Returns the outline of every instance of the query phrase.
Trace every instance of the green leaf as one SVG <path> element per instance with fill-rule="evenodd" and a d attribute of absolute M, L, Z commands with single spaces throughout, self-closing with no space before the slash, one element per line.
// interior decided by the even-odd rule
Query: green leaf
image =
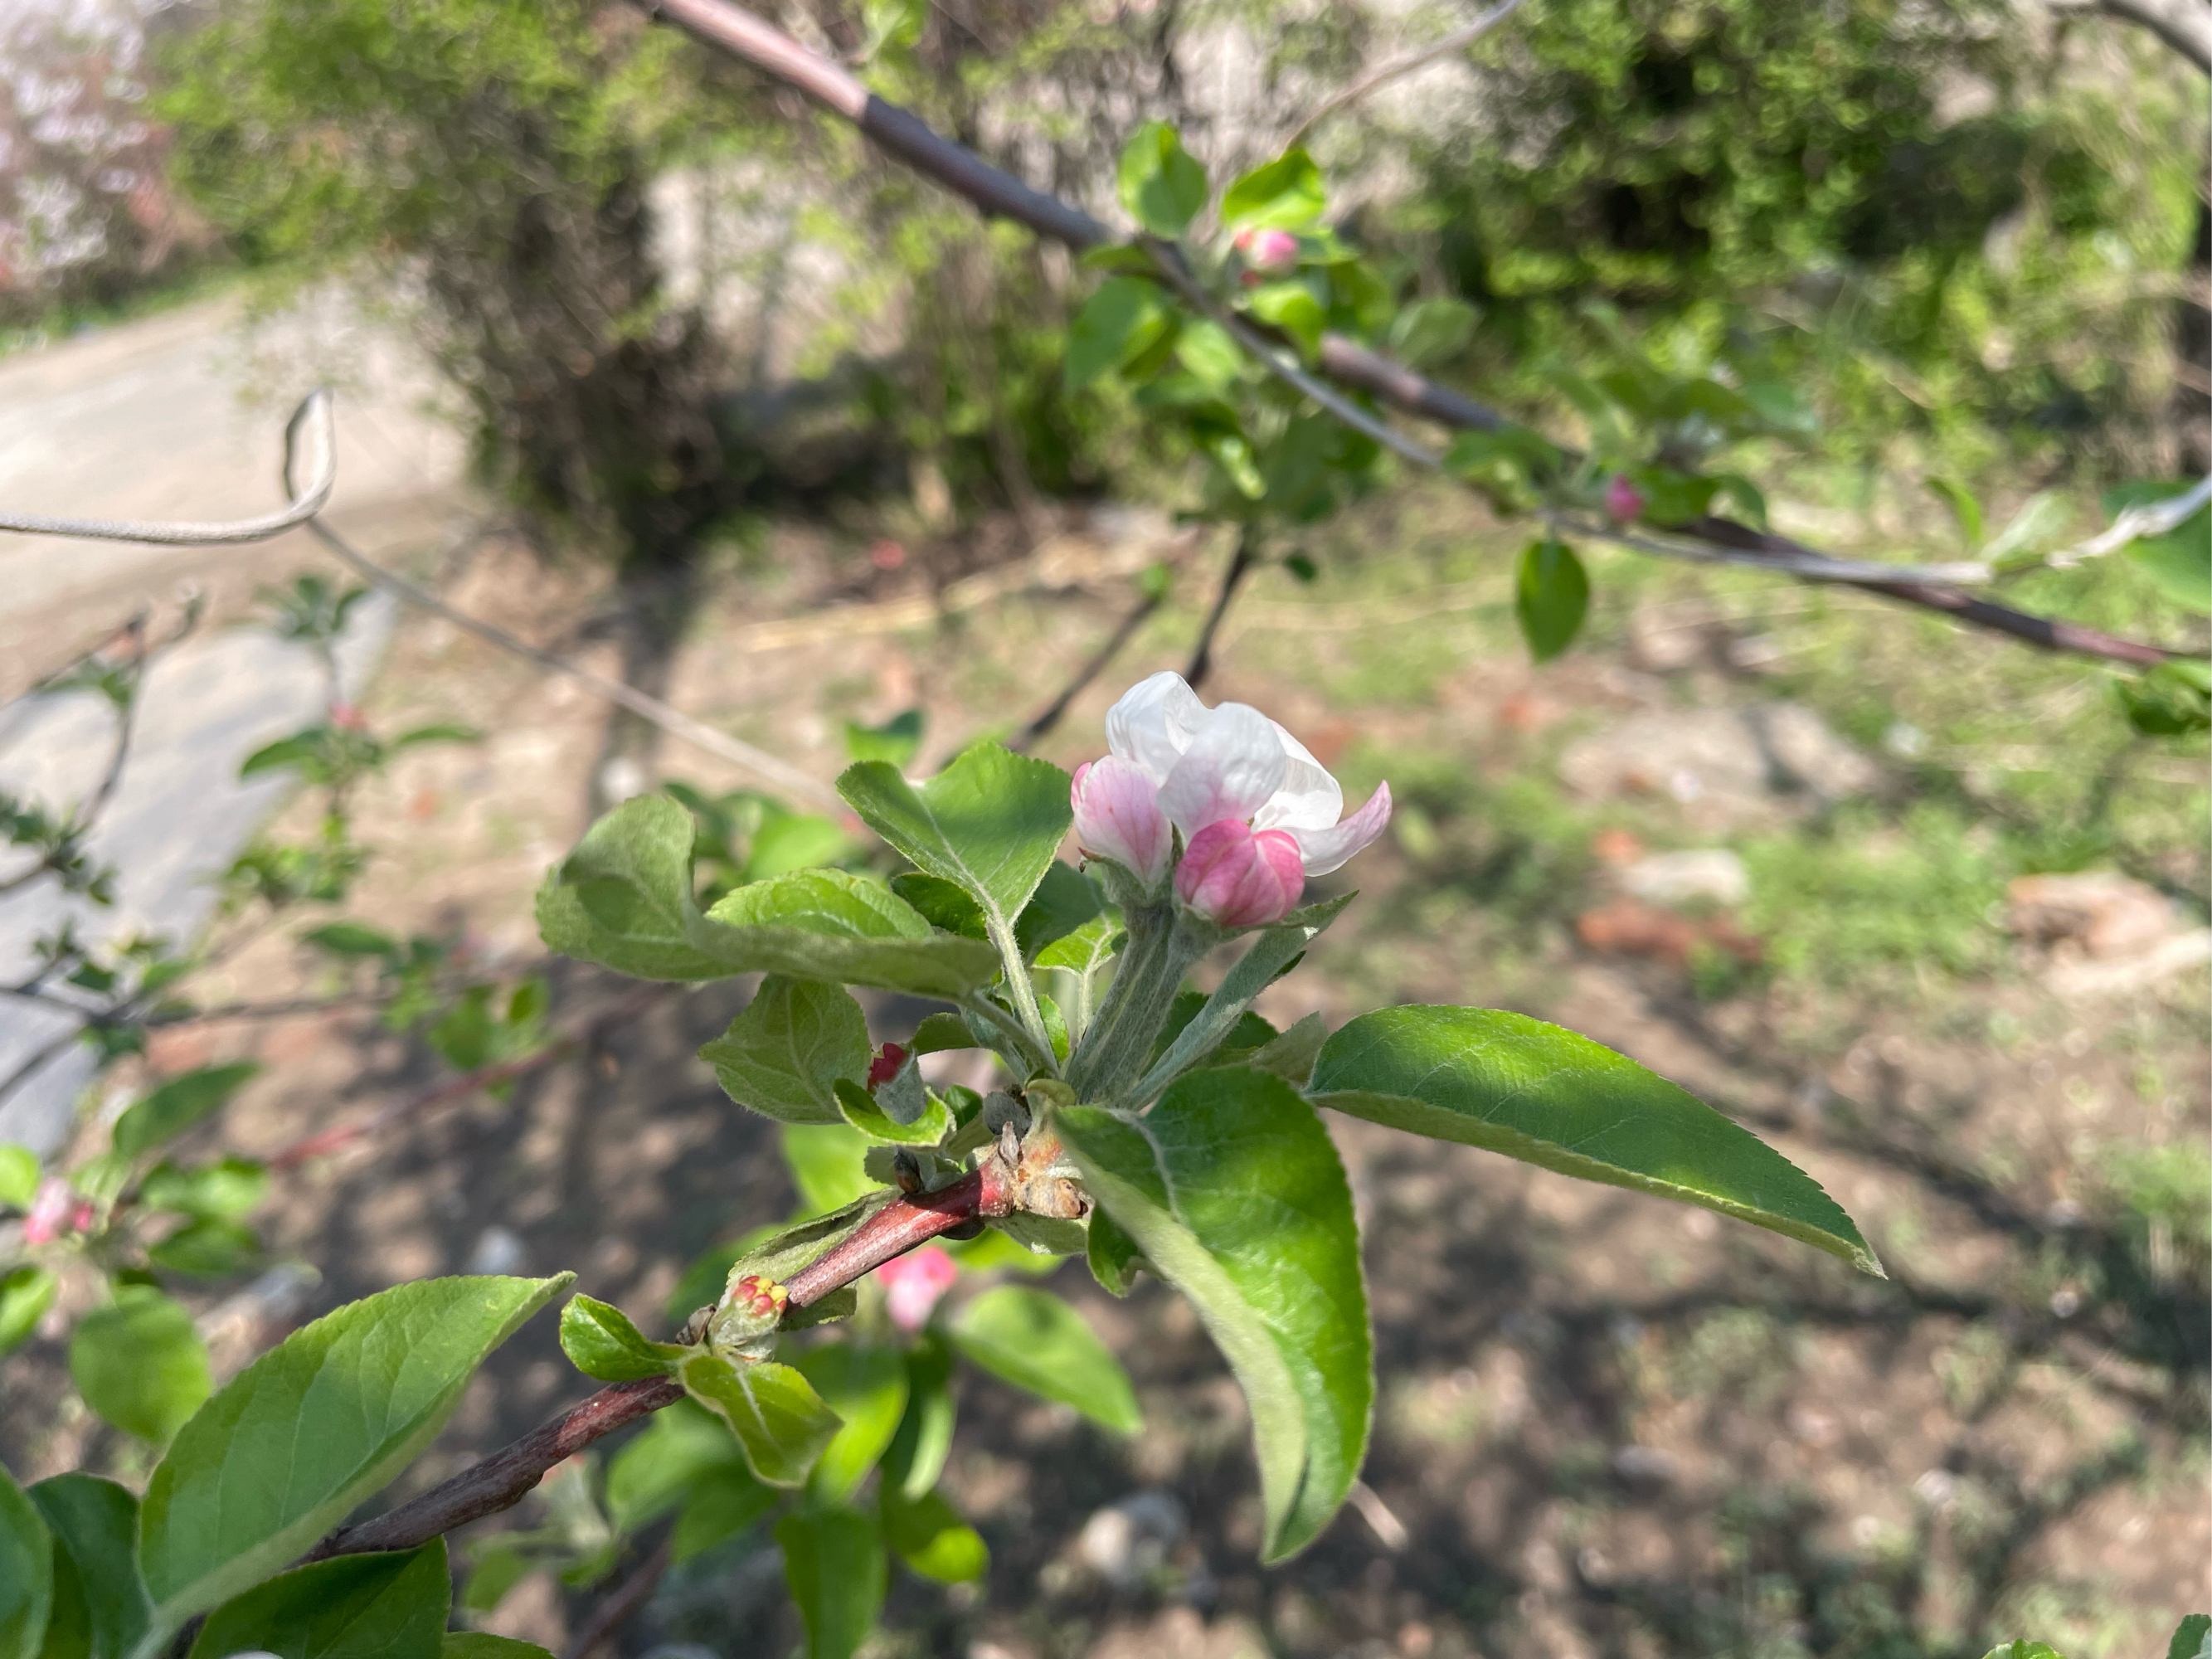
<path fill-rule="evenodd" d="M 1847 1215 L 1803 1172 L 1746 1129 L 1661 1077 L 1579 1035 L 1516 1013 L 1451 1007 L 1412 1006 L 1383 1010 L 1352 1019 L 1324 1043 L 1309 1087 L 1317 1104 L 1417 1133 L 1487 1148 L 1566 1174 L 1703 1206 L 1815 1245 L 1879 1277 L 1881 1267 Z"/>
<path fill-rule="evenodd" d="M 301 941 L 331 954 L 347 958 L 379 958 L 396 961 L 402 951 L 398 940 L 390 934 L 359 922 L 341 921 L 318 927 L 301 935 Z"/>
<path fill-rule="evenodd" d="M 1983 509 L 1974 492 L 1966 484 L 1949 477 L 1931 476 L 1922 480 L 1927 488 L 1940 497 L 1951 511 L 1966 550 L 1971 554 L 1981 545 L 1985 532 Z"/>
<path fill-rule="evenodd" d="M 951 1322 L 946 1333 L 964 1357 L 1015 1386 L 1069 1406 L 1104 1427 L 1121 1434 L 1134 1434 L 1142 1425 L 1142 1417 L 1127 1377 L 1117 1359 L 1075 1309 L 1048 1291 L 1028 1286 L 1002 1285 L 985 1291 L 965 1304 Z"/>
<path fill-rule="evenodd" d="M 1035 890 L 1015 919 L 1014 933 L 1024 960 L 1036 960 L 1043 951 L 1099 917 L 1105 909 L 1105 897 L 1096 884 L 1073 866 L 1055 860 L 1047 865 Z"/>
<path fill-rule="evenodd" d="M 1404 307 L 1394 319 L 1389 335 L 1390 356 L 1411 368 L 1424 368 L 1459 355 L 1472 341 L 1477 314 L 1474 307 L 1461 300 L 1447 298 L 1418 300 Z"/>
<path fill-rule="evenodd" d="M 1643 519 L 1652 525 L 1664 526 L 1680 526 L 1705 514 L 1721 485 L 1717 478 L 1686 473 L 1671 468 L 1656 465 L 1631 467 L 1626 473 L 1644 497 Z"/>
<path fill-rule="evenodd" d="M 29 1337 L 57 1295 L 58 1281 L 49 1269 L 23 1262 L 0 1277 L 0 1354 L 7 1353 Z"/>
<path fill-rule="evenodd" d="M 608 1463 L 605 1492 L 609 1513 L 616 1527 L 627 1534 L 641 1528 L 679 1505 L 697 1481 L 717 1470 L 729 1468 L 748 1473 L 742 1452 L 720 1419 L 686 1398 L 653 1414 L 643 1430 L 626 1444 Z"/>
<path fill-rule="evenodd" d="M 720 1419 L 736 1437 L 755 1475 L 769 1485 L 787 1488 L 800 1486 L 839 1429 L 840 1422 L 801 1373 L 789 1366 L 772 1362 L 733 1362 L 711 1353 L 696 1353 L 679 1365 L 676 1373 L 690 1395 Z"/>
<path fill-rule="evenodd" d="M 844 725 L 845 742 L 849 762 L 881 761 L 902 770 L 912 763 L 921 746 L 925 729 L 926 711 L 918 707 L 906 709 L 879 726 L 869 726 L 848 720 Z"/>
<path fill-rule="evenodd" d="M 539 928 L 550 949 L 639 977 L 665 981 L 703 980 L 757 971 L 950 997 L 988 982 L 999 970 L 994 955 L 984 945 L 932 933 L 926 921 L 883 888 L 837 871 L 799 871 L 732 890 L 702 917 L 692 887 L 691 855 L 696 825 L 690 810 L 667 796 L 643 796 L 624 803 L 594 824 L 567 860 L 549 876 L 537 899 Z"/>
<path fill-rule="evenodd" d="M 884 1487 L 908 1501 L 917 1500 L 936 1486 L 948 1457 L 957 1417 L 957 1405 L 950 1386 L 953 1354 L 939 1333 L 929 1328 L 907 1352 L 904 1361 L 908 1382 L 906 1407 L 896 1431 L 882 1458 Z"/>
<path fill-rule="evenodd" d="M 890 1089 L 887 1083 L 876 1097 L 857 1085 L 840 1079 L 836 1094 L 846 1121 L 875 1143 L 933 1147 L 944 1141 L 954 1127 L 951 1111 L 944 1099 L 933 1094 L 926 1097 L 927 1105 L 922 1113 L 911 1124 L 901 1124 L 882 1109 L 878 1098 Z"/>
<path fill-rule="evenodd" d="M 1063 374 L 1066 391 L 1074 392 L 1163 340 L 1174 319 L 1156 283 L 1136 276 L 1109 276 L 1087 300 L 1070 325 Z"/>
<path fill-rule="evenodd" d="M 2021 1638 L 1991 1650 L 1984 1659 L 2063 1659 L 2063 1656 L 2059 1654 L 2047 1644 Z"/>
<path fill-rule="evenodd" d="M 733 1466 L 719 1467 L 702 1474 L 691 1486 L 671 1539 L 673 1559 L 678 1565 L 745 1531 L 776 1508 L 782 1498 L 777 1490 L 757 1480 L 741 1461 Z"/>
<path fill-rule="evenodd" d="M 159 1290 L 148 1285 L 121 1285 L 112 1302 L 87 1312 L 77 1322 L 70 1347 L 70 1377 L 88 1407 L 104 1420 L 158 1446 L 167 1443 L 208 1397 L 212 1385 L 207 1354 L 188 1310 Z"/>
<path fill-rule="evenodd" d="M 2212 509 L 2202 509 L 2169 532 L 2136 538 L 2126 545 L 2127 556 L 2168 599 L 2200 615 L 2212 614 Z M 2103 492 L 2105 510 L 2115 519 L 2129 507 L 2151 505 L 2182 495 L 2193 487 L 2194 480 L 2127 483 Z"/>
<path fill-rule="evenodd" d="M 435 743 L 477 744 L 483 741 L 483 733 L 477 728 L 462 724 L 447 722 L 429 724 L 404 732 L 392 739 L 388 747 L 395 753 L 408 748 Z"/>
<path fill-rule="evenodd" d="M 811 867 L 838 863 L 850 855 L 855 846 L 853 838 L 841 824 L 821 814 L 793 814 L 769 819 L 755 831 L 748 845 L 741 874 L 747 884 Z"/>
<path fill-rule="evenodd" d="M 261 1252 L 258 1237 L 252 1230 L 234 1221 L 219 1218 L 199 1218 L 174 1232 L 148 1249 L 149 1263 L 164 1271 L 207 1278 L 219 1278 L 231 1274 L 251 1264 Z"/>
<path fill-rule="evenodd" d="M 1180 237 L 1208 199 L 1208 182 L 1203 167 L 1185 151 L 1175 130 L 1164 123 L 1152 120 L 1140 127 L 1121 151 L 1117 171 L 1118 196 L 1123 206 L 1146 231 L 1169 240 Z"/>
<path fill-rule="evenodd" d="M 555 1659 L 546 1649 L 529 1642 L 486 1632 L 447 1632 L 441 1638 L 439 1659 Z"/>
<path fill-rule="evenodd" d="M 1222 203 L 1222 222 L 1231 231 L 1255 228 L 1303 229 L 1318 219 L 1327 206 L 1321 172 L 1303 148 L 1293 148 L 1278 158 L 1243 175 L 1230 186 Z"/>
<path fill-rule="evenodd" d="M 802 1123 L 842 1122 L 835 1085 L 841 1079 L 858 1085 L 869 1074 L 871 1049 L 865 1013 L 842 987 L 774 975 L 763 981 L 750 1003 L 732 1020 L 726 1034 L 700 1048 L 700 1057 L 713 1066 L 721 1086 L 732 1101 L 783 1121 Z"/>
<path fill-rule="evenodd" d="M 1265 1504 L 1264 1560 L 1279 1561 L 1313 1541 L 1349 1492 L 1363 1458 L 1373 1401 L 1371 1347 L 1349 1186 L 1328 1133 L 1316 1114 L 1285 1081 L 1266 1073 L 1231 1066 L 1183 1077 L 1142 1121 L 1086 1106 L 1055 1113 L 1054 1121 L 1097 1203 L 1140 1248 L 1148 1264 L 1189 1298 L 1238 1377 L 1251 1409 Z"/>
<path fill-rule="evenodd" d="M 167 1082 L 127 1109 L 115 1122 L 112 1138 L 112 1148 L 126 1160 L 134 1160 L 198 1123 L 221 1108 L 260 1067 L 257 1062 L 245 1061 L 195 1070 Z"/>
<path fill-rule="evenodd" d="M 1050 763 L 1013 754 L 998 744 L 977 744 L 918 789 L 883 763 L 865 763 L 848 769 L 837 781 L 840 793 L 866 823 L 922 872 L 957 884 L 982 908 L 988 927 L 1002 937 L 1038 888 L 1072 820 L 1069 775 Z"/>
<path fill-rule="evenodd" d="M 55 1551 L 52 1538 L 37 1508 L 4 1468 L 0 1467 L 0 1659 L 38 1659 L 52 1608 Z"/>
<path fill-rule="evenodd" d="M 340 1308 L 294 1333 L 226 1385 L 182 1430 L 150 1479 L 142 1510 L 141 1558 L 160 1629 L 168 1631 L 292 1560 L 398 1474 L 440 1431 L 483 1358 L 574 1279 L 566 1273 L 546 1279 L 450 1278 L 404 1284 Z"/>
<path fill-rule="evenodd" d="M 559 1338 L 563 1352 L 580 1371 L 601 1381 L 629 1381 L 667 1374 L 692 1350 L 676 1344 L 653 1341 L 644 1337 L 619 1309 L 580 1293 L 572 1297 L 561 1314 Z"/>
<path fill-rule="evenodd" d="M 200 1218 L 234 1221 L 241 1219 L 258 1206 L 267 1191 L 268 1172 L 261 1164 L 248 1159 L 228 1158 L 210 1164 L 183 1168 L 166 1162 L 156 1166 L 139 1184 L 138 1200 L 146 1209 L 173 1211 Z"/>
<path fill-rule="evenodd" d="M 539 1570 L 544 1564 L 520 1547 L 503 1541 L 498 1535 L 477 1551 L 465 1577 L 457 1604 L 464 1612 L 492 1613 L 514 1589 Z"/>
<path fill-rule="evenodd" d="M 939 1052 L 975 1048 L 978 1045 L 976 1037 L 958 1013 L 941 1012 L 927 1015 L 921 1021 L 907 1047 L 909 1053 L 918 1055 Z"/>
<path fill-rule="evenodd" d="M 883 1455 L 901 1423 L 908 1400 L 906 1365 L 897 1350 L 846 1341 L 811 1350 L 798 1361 L 798 1367 L 842 1424 L 814 1468 L 809 1486 L 811 1497 L 830 1507 L 844 1504 Z"/>
<path fill-rule="evenodd" d="M 989 1553 L 983 1540 L 941 1495 L 933 1490 L 910 1500 L 887 1481 L 879 1492 L 879 1516 L 884 1539 L 914 1571 L 941 1583 L 963 1583 L 980 1578 L 988 1568 Z"/>
<path fill-rule="evenodd" d="M 190 1650 L 190 1659 L 217 1659 L 246 1651 L 268 1652 L 281 1659 L 440 1659 L 453 1598 L 444 1542 L 441 1538 L 412 1552 L 340 1556 L 293 1570 L 245 1592 L 210 1614 Z"/>
<path fill-rule="evenodd" d="M 867 1176 L 864 1164 L 870 1139 L 848 1121 L 833 1126 L 786 1126 L 781 1135 L 784 1155 L 805 1209 L 813 1214 L 833 1213 L 880 1195 L 884 1202 L 895 1196 Z"/>
<path fill-rule="evenodd" d="M 1150 1269 L 1150 1264 L 1145 1261 L 1139 1246 L 1103 1210 L 1094 1210 L 1087 1229 L 1087 1263 L 1098 1284 L 1116 1297 L 1126 1297 L 1133 1287 L 1136 1273 L 1140 1268 Z"/>
<path fill-rule="evenodd" d="M 1250 313 L 1289 335 L 1297 344 L 1303 357 L 1310 361 L 1316 356 L 1328 321 L 1324 307 L 1305 283 L 1292 279 L 1263 284 L 1245 295 L 1244 307 Z"/>
<path fill-rule="evenodd" d="M 1516 583 L 1516 612 L 1534 660 L 1543 663 L 1560 654 L 1578 634 L 1587 613 L 1589 591 L 1586 573 L 1572 549 L 1562 541 L 1548 536 L 1530 544 L 1521 557 Z"/>
<path fill-rule="evenodd" d="M 2032 495 L 2008 523 L 1982 550 L 1982 559 L 1995 566 L 2018 560 L 2033 563 L 2060 537 L 2069 512 L 2064 500 L 2057 491 L 2045 490 Z"/>
<path fill-rule="evenodd" d="M 2199 1613 L 2185 1616 L 2175 1630 L 2170 1641 L 2166 1659 L 2212 1659 L 2212 1614 Z"/>
<path fill-rule="evenodd" d="M 1212 394 L 1219 394 L 1241 379 L 1246 366 L 1245 354 L 1224 328 L 1209 319 L 1200 319 L 1187 324 L 1177 335 L 1174 349 L 1176 362 Z"/>
<path fill-rule="evenodd" d="M 40 1181 L 41 1165 L 37 1155 L 23 1146 L 0 1142 L 0 1203 L 27 1211 L 34 1200 Z"/>
<path fill-rule="evenodd" d="M 51 1532 L 54 1545 L 54 1604 L 45 1639 L 44 1659 L 81 1655 L 86 1659 L 125 1659 L 148 1627 L 152 1607 L 136 1562 L 137 1500 L 127 1489 L 108 1480 L 78 1472 L 50 1477 L 27 1491 Z M 0 1636 L 0 1655 L 9 1651 L 4 1636 Z"/>
<path fill-rule="evenodd" d="M 784 1557 L 787 1588 L 801 1613 L 807 1633 L 807 1659 L 849 1659 L 875 1626 L 887 1589 L 888 1568 L 882 1540 L 868 1520 L 849 1510 L 789 1515 L 776 1527 L 776 1538 Z"/>
<path fill-rule="evenodd" d="M 2212 665 L 2201 659 L 2174 659 L 2154 666 L 2131 681 L 2116 678 L 2112 687 L 2131 726 L 2148 736 L 2188 736 L 2212 726 Z"/>

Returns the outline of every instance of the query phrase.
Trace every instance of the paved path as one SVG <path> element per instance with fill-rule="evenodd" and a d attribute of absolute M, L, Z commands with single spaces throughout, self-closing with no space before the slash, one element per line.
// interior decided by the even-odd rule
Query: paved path
<path fill-rule="evenodd" d="M 262 380 L 270 393 L 250 408 L 238 396 L 247 369 L 234 307 L 218 301 L 78 338 L 0 362 L 0 500 L 25 511 L 143 518 L 234 518 L 278 505 L 282 425 L 296 395 L 349 356 L 353 386 L 340 382 L 334 518 L 362 521 L 451 485 L 460 470 L 460 443 L 420 407 L 429 383 L 398 346 L 362 333 L 329 302 L 262 335 L 283 368 Z M 319 717 L 328 688 L 308 653 L 251 627 L 213 629 L 156 664 L 142 696 L 140 726 L 118 788 L 90 845 L 94 855 L 121 869 L 116 906 L 107 911 L 64 898 L 43 883 L 0 899 L 0 982 L 20 978 L 37 940 L 72 915 L 93 939 L 148 931 L 185 939 L 205 922 L 215 899 L 208 878 L 227 866 L 287 792 L 282 778 L 239 783 L 238 763 L 256 748 Z M 295 536 L 247 553 L 170 549 L 0 535 L 0 677 L 15 688 L 52 669 L 143 604 L 171 599 L 179 580 L 307 564 L 306 538 Z M 0 788 L 64 809 L 97 783 L 112 738 L 112 717 L 99 698 L 81 695 L 21 699 L 0 709 Z M 67 1133 L 73 1105 L 93 1070 L 89 1052 L 71 1047 L 0 1104 L 0 1137 L 48 1151 Z M 65 1020 L 33 1006 L 0 1003 L 0 1079 L 67 1027 Z M 392 624 L 392 606 L 380 599 L 358 608 L 341 659 L 349 692 L 371 673 Z"/>

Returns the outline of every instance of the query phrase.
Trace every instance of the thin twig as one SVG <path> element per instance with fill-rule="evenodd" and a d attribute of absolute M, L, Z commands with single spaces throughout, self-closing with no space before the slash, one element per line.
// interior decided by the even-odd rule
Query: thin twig
<path fill-rule="evenodd" d="M 1184 674 L 1185 681 L 1195 690 L 1210 673 L 1214 640 L 1240 584 L 1257 560 L 1257 527 L 1248 522 L 1240 531 L 1236 547 L 1194 645 L 1194 651 Z"/>
<path fill-rule="evenodd" d="M 0 512 L 0 532 L 173 545 L 216 545 L 266 540 L 308 520 L 325 505 L 336 480 L 337 458 L 331 398 L 327 389 L 319 387 L 307 394 L 287 423 L 285 439 L 289 504 L 276 513 L 248 520 L 210 523 L 67 518 Z M 312 427 L 319 454 L 317 468 L 305 487 L 294 494 L 288 482 L 301 430 Z"/>
<path fill-rule="evenodd" d="M 663 1538 L 637 1568 L 596 1608 L 568 1650 L 567 1659 L 588 1659 L 647 1602 L 673 1562 L 673 1532 Z"/>
<path fill-rule="evenodd" d="M 855 125 L 878 145 L 990 215 L 1012 219 L 1080 252 L 1111 240 L 1108 228 L 1076 207 L 1036 191 L 934 131 L 913 113 L 873 95 L 851 74 L 726 0 L 637 0 L 637 3 L 796 88 Z M 1895 567 L 1895 579 L 1825 576 L 1909 605 L 1944 612 L 1954 619 L 2056 649 L 2130 663 L 2163 661 L 2178 653 L 2012 610 L 1931 581 L 1911 567 Z M 1496 430 L 1510 423 L 1494 410 L 1430 380 L 1333 331 L 1322 337 L 1317 361 L 1332 380 L 1376 396 L 1401 410 L 1464 429 Z M 1707 518 L 1694 526 L 1698 538 L 1728 547 L 1782 542 L 1729 520 Z M 1323 406 L 1403 455 L 1407 447 L 1396 435 L 1382 436 L 1371 418 L 1339 398 Z M 1791 542 L 1774 549 L 1812 560 L 1824 556 Z M 1272 351 L 1262 360 L 1279 375 L 1287 366 Z M 1317 383 L 1299 370 L 1302 392 Z M 1780 574 L 1797 574 L 1783 564 L 1768 563 Z"/>
<path fill-rule="evenodd" d="M 1307 133 L 1324 118 L 1362 98 L 1385 83 L 1474 44 L 1524 3 L 1524 0 L 1503 0 L 1462 27 L 1449 33 L 1429 46 L 1384 64 L 1318 106 L 1293 130 L 1285 143 L 1285 149 L 1300 143 Z"/>
<path fill-rule="evenodd" d="M 1060 692 L 1008 741 L 1007 746 L 1017 752 L 1027 753 L 1039 739 L 1050 732 L 1064 716 L 1074 700 L 1103 672 L 1141 625 L 1157 611 L 1166 597 L 1164 586 L 1146 595 L 1125 616 L 1101 647 L 1079 668 Z"/>
<path fill-rule="evenodd" d="M 307 1136 L 278 1151 L 267 1160 L 270 1168 L 286 1171 L 314 1158 L 325 1156 L 475 1092 L 519 1079 L 590 1048 L 607 1032 L 631 1020 L 663 997 L 681 988 L 668 984 L 650 984 L 527 1056 L 480 1066 L 415 1094 L 356 1123 L 338 1126 Z"/>
<path fill-rule="evenodd" d="M 553 1467 L 605 1436 L 684 1397 L 683 1386 L 665 1376 L 609 1385 L 563 1413 L 424 1493 L 380 1516 L 326 1536 L 303 1560 L 312 1561 L 344 1553 L 410 1549 L 471 1522 L 511 1507 L 533 1489 Z M 876 1213 L 859 1231 L 788 1280 L 789 1304 L 809 1306 L 890 1260 L 985 1213 L 1006 1213 L 1007 1197 L 986 1174 L 998 1167 L 987 1160 L 986 1166 L 938 1193 L 896 1200 Z"/>

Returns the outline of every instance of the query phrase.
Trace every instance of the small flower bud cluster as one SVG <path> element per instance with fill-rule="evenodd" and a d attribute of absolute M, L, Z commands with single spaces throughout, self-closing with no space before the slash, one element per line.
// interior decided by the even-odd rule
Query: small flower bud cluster
<path fill-rule="evenodd" d="M 49 1176 L 40 1184 L 23 1224 L 23 1243 L 34 1247 L 52 1243 L 67 1234 L 88 1231 L 94 1217 L 94 1206 L 75 1194 L 62 1177 Z"/>
<path fill-rule="evenodd" d="M 749 1274 L 738 1279 L 732 1288 L 731 1305 L 744 1308 L 760 1318 L 780 1318 L 788 1302 L 788 1291 L 785 1285 L 766 1276 Z"/>
<path fill-rule="evenodd" d="M 1149 894 L 1159 894 L 1172 871 L 1174 893 L 1186 908 L 1222 927 L 1239 929 L 1272 925 L 1297 907 L 1306 878 L 1336 870 L 1382 832 L 1392 808 L 1387 783 L 1358 812 L 1344 817 L 1342 788 L 1316 759 L 1285 729 L 1249 706 L 1229 702 L 1208 709 L 1178 674 L 1163 672 L 1132 688 L 1108 714 L 1109 756 L 1076 770 L 1072 793 L 1075 831 L 1086 857 L 1118 865 Z"/>

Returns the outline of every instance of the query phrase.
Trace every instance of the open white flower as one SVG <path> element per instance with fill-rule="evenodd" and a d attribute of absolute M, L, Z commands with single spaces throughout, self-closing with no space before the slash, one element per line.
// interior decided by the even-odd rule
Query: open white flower
<path fill-rule="evenodd" d="M 1283 727 L 1249 706 L 1227 702 L 1208 709 L 1179 674 L 1162 671 L 1133 687 L 1114 705 L 1105 721 L 1111 755 L 1134 766 L 1158 787 L 1158 806 L 1189 846 L 1200 831 L 1223 820 L 1248 823 L 1254 831 L 1281 831 L 1296 844 L 1304 872 L 1309 877 L 1333 872 L 1378 836 L 1388 823 L 1392 805 L 1387 783 L 1357 812 L 1346 818 L 1341 787 L 1310 752 Z"/>

